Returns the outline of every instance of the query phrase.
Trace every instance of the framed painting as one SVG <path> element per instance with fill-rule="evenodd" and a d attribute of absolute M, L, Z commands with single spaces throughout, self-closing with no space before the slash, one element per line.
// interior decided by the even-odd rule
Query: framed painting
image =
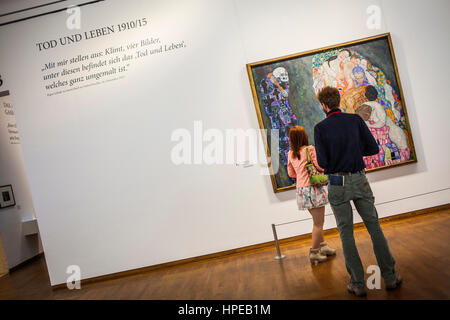
<path fill-rule="evenodd" d="M 13 190 L 11 185 L 0 186 L 0 209 L 6 208 L 10 207 L 15 206 L 16 202 L 15 201 Z"/>
<path fill-rule="evenodd" d="M 287 171 L 287 156 L 289 149 L 288 129 L 296 125 L 302 125 L 309 135 L 309 143 L 314 145 L 314 126 L 326 117 L 316 97 L 317 92 L 325 86 L 337 87 L 341 95 L 340 107 L 343 112 L 360 114 L 379 145 L 379 154 L 364 158 L 367 172 L 393 167 L 410 163 L 417 162 L 413 141 L 390 35 L 384 34 L 327 47 L 268 60 L 246 64 L 259 124 L 263 132 L 277 132 L 278 138 L 274 140 L 272 135 L 266 134 L 264 138 L 274 193 L 295 188 L 295 180 L 289 177 Z M 370 86 L 375 87 L 377 94 L 372 88 L 366 96 L 366 89 Z M 277 142 L 278 146 L 271 149 L 271 140 Z M 276 171 L 272 164 L 277 159 Z"/>

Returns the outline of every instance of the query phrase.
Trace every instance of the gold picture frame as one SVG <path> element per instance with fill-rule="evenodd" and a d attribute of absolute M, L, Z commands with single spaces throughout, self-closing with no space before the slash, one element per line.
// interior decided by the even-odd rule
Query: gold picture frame
<path fill-rule="evenodd" d="M 365 160 L 369 166 L 365 172 L 370 172 L 417 162 L 417 158 L 396 61 L 390 33 L 382 34 L 339 44 L 247 64 L 246 66 L 259 125 L 262 130 L 272 185 L 275 193 L 296 188 L 294 183 L 287 185 L 285 164 L 286 160 L 286 136 L 289 126 L 282 128 L 280 117 L 276 116 L 270 108 L 275 103 L 284 108 L 282 117 L 288 117 L 293 124 L 295 119 L 302 125 L 300 120 L 309 121 L 309 126 L 304 128 L 309 131 L 310 143 L 312 134 L 311 122 L 325 116 L 321 110 L 317 100 L 311 98 L 314 93 L 316 82 L 320 84 L 321 78 L 316 71 L 326 66 L 325 60 L 330 67 L 330 60 L 336 60 L 342 51 L 348 51 L 348 56 L 343 55 L 349 61 L 351 53 L 359 58 L 360 64 L 364 61 L 365 69 L 357 63 L 352 71 L 359 70 L 355 67 L 361 67 L 364 72 L 356 73 L 359 77 L 364 73 L 365 81 L 360 83 L 360 79 L 353 78 L 354 83 L 362 86 L 374 85 L 383 95 L 383 100 L 378 96 L 377 101 L 382 104 L 387 115 L 394 120 L 395 125 L 402 129 L 408 147 L 401 149 L 393 142 L 385 142 L 381 147 L 384 156 L 383 161 L 372 158 L 366 157 Z M 273 172 L 272 159 L 269 142 L 266 130 L 275 128 L 283 131 L 280 140 L 280 145 L 284 147 L 277 155 L 280 160 L 278 173 Z M 268 84 L 277 91 L 277 95 L 267 95 L 263 84 Z M 384 89 L 391 87 L 390 97 L 395 98 L 389 101 Z M 298 105 L 302 105 L 304 101 L 309 109 L 304 112 Z M 313 114 L 315 119 L 309 119 L 304 114 Z M 291 107 L 292 99 L 297 99 L 297 104 Z M 340 93 L 345 94 L 350 92 L 344 88 Z M 280 74 L 278 78 L 274 75 L 277 69 Z M 280 96 L 284 103 L 275 100 Z M 279 179 L 280 169 L 283 175 Z M 305 84 L 295 82 L 302 80 Z M 387 141 L 391 138 L 383 139 L 378 140 Z M 283 83 L 283 88 L 278 82 Z M 323 61 L 321 65 L 317 62 Z"/>

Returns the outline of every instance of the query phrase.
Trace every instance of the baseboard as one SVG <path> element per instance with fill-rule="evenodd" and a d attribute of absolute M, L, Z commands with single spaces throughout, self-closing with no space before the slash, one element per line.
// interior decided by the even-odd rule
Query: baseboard
<path fill-rule="evenodd" d="M 220 258 L 236 254 L 275 246 L 273 241 L 272 241 L 262 243 L 209 254 L 175 261 L 156 265 L 139 268 L 111 274 L 81 280 L 81 284 L 84 285 L 91 283 L 115 279 L 137 274 L 144 273 L 158 269 L 176 266 L 191 263 Z M 384 223 L 409 218 L 415 216 L 432 213 L 438 211 L 450 209 L 450 203 L 448 204 L 433 207 L 399 214 L 379 219 L 380 223 Z M 293 242 L 310 239 L 312 234 L 310 233 L 279 240 L 280 245 Z M 323 231 L 325 235 L 339 234 L 337 228 L 334 228 Z M 61 289 L 67 287 L 65 283 L 52 286 L 53 290 Z M 364 224 L 362 223 L 355 224 L 355 229 L 364 228 Z"/>

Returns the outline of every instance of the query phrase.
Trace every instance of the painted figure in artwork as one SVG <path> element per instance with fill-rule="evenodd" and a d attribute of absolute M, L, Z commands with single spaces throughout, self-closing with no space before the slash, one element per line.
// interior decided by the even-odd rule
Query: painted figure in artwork
<path fill-rule="evenodd" d="M 387 80 L 382 70 L 373 65 L 369 60 L 354 50 L 344 49 L 335 49 L 315 55 L 312 62 L 313 76 L 313 88 L 316 93 L 326 86 L 335 86 L 341 94 L 340 108 L 345 112 L 359 114 L 365 121 L 380 146 L 380 154 L 365 158 L 367 168 L 370 169 L 410 160 L 411 151 L 408 146 L 406 131 L 406 120 L 402 108 L 401 102 L 393 89 L 389 80 Z"/>
<path fill-rule="evenodd" d="M 377 85 L 378 77 L 377 73 L 372 67 L 372 65 L 368 59 L 361 59 L 360 61 L 360 65 L 363 69 L 365 71 L 365 75 L 371 85 L 375 86 Z"/>
<path fill-rule="evenodd" d="M 289 145 L 288 132 L 290 127 L 298 125 L 298 120 L 290 106 L 288 97 L 289 95 L 289 76 L 287 70 L 283 67 L 278 67 L 261 80 L 260 87 L 264 109 L 271 122 L 271 129 L 279 129 L 279 151 L 281 163 L 286 166 L 288 157 Z"/>
<path fill-rule="evenodd" d="M 360 68 L 359 66 L 360 62 L 360 58 L 356 55 L 352 55 L 348 60 L 343 63 L 344 71 L 344 78 L 345 82 L 342 91 L 346 91 L 355 87 L 359 87 L 359 84 L 352 79 L 358 80 L 354 77 L 355 73 L 355 69 Z"/>
<path fill-rule="evenodd" d="M 358 108 L 357 113 L 364 119 L 371 132 L 377 141 L 380 147 L 380 153 L 377 155 L 366 157 L 364 160 L 368 169 L 379 167 L 409 160 L 410 155 L 410 151 L 408 147 L 407 139 L 405 134 L 401 128 L 395 124 L 391 118 L 387 116 L 385 109 L 376 101 L 378 93 L 374 86 L 369 86 L 366 90 L 366 96 L 368 101 L 363 104 L 365 106 L 369 106 L 370 108 L 366 114 L 361 114 Z"/>
<path fill-rule="evenodd" d="M 365 72 L 363 68 L 359 66 L 357 66 L 353 68 L 352 73 L 355 80 L 354 83 L 355 83 L 355 87 L 366 86 L 370 85 L 370 84 L 366 76 Z"/>
<path fill-rule="evenodd" d="M 324 86 L 328 85 L 343 89 L 346 85 L 345 81 L 344 68 L 344 62 L 349 58 L 351 54 L 349 50 L 343 50 L 338 53 L 327 58 L 321 67 L 322 68 L 320 72 L 323 76 L 323 80 L 325 84 Z"/>
<path fill-rule="evenodd" d="M 349 113 L 355 113 L 355 108 L 359 107 L 363 102 L 367 101 L 365 94 L 367 86 L 360 86 L 358 87 L 349 89 L 343 94 L 341 98 L 340 107 L 344 112 Z"/>

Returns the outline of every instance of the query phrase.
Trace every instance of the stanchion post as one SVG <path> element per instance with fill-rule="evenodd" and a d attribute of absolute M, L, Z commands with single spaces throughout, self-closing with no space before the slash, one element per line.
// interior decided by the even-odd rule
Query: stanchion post
<path fill-rule="evenodd" d="M 282 255 L 281 252 L 279 245 L 276 229 L 276 228 L 275 224 L 272 224 L 272 229 L 274 237 L 277 252 L 277 256 L 275 256 L 275 259 L 281 259 L 285 258 L 285 255 Z"/>

